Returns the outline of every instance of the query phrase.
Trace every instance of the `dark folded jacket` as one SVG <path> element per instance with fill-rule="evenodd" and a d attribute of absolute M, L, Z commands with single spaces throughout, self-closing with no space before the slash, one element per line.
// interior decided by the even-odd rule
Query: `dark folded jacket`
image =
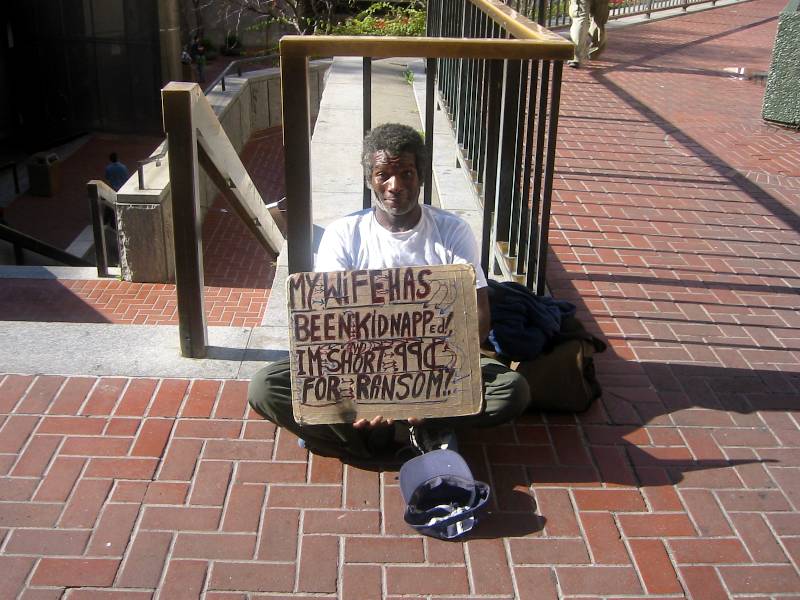
<path fill-rule="evenodd" d="M 551 340 L 560 332 L 562 317 L 573 316 L 575 312 L 575 306 L 569 302 L 535 295 L 523 285 L 513 282 L 500 282 L 489 279 L 488 290 L 491 313 L 491 330 L 488 338 L 497 354 L 515 361 L 529 360 L 539 355 Z"/>

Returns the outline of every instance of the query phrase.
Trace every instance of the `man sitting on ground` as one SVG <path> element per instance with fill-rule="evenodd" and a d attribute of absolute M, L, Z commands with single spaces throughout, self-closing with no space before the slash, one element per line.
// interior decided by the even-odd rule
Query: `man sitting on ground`
<path fill-rule="evenodd" d="M 475 267 L 480 341 L 485 340 L 490 328 L 490 316 L 486 278 L 481 267 L 478 247 L 468 223 L 450 212 L 418 203 L 426 159 L 424 141 L 414 129 L 400 124 L 386 124 L 374 128 L 364 139 L 362 157 L 365 180 L 373 193 L 374 207 L 339 219 L 327 228 L 320 243 L 315 264 L 315 271 L 343 271 L 446 264 L 471 264 Z M 351 424 L 299 425 L 293 417 L 289 359 L 264 367 L 254 377 L 249 386 L 248 401 L 255 411 L 274 423 L 289 430 L 302 439 L 306 448 L 316 453 L 341 457 L 370 458 L 389 450 L 393 430 L 391 421 L 379 416 L 370 420 L 360 419 Z M 496 360 L 481 356 L 484 402 L 483 410 L 478 415 L 435 419 L 408 419 L 408 423 L 415 428 L 417 440 L 453 439 L 444 432 L 468 426 L 487 427 L 508 422 L 524 412 L 530 399 L 530 392 L 525 379 Z"/>

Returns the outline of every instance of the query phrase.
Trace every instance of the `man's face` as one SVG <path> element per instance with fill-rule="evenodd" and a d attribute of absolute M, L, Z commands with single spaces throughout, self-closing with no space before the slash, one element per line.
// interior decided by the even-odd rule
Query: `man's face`
<path fill-rule="evenodd" d="M 417 208 L 420 189 L 420 181 L 416 167 L 415 156 L 408 152 L 403 152 L 396 156 L 392 156 L 384 151 L 377 151 L 374 155 L 374 162 L 370 179 L 371 186 L 374 191 L 378 208 L 391 217 L 399 217 L 409 214 Z"/>

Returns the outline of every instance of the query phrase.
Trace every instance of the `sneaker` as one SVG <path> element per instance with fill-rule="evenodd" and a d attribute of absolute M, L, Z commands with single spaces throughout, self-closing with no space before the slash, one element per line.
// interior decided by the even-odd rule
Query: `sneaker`
<path fill-rule="evenodd" d="M 576 60 L 568 60 L 567 63 L 568 66 L 575 69 L 580 68 L 581 64 L 580 61 Z"/>
<path fill-rule="evenodd" d="M 411 445 L 421 454 L 435 450 L 442 449 L 447 449 L 457 452 L 458 446 L 456 434 L 454 430 L 449 428 L 434 429 L 424 426 L 409 426 L 409 434 Z"/>

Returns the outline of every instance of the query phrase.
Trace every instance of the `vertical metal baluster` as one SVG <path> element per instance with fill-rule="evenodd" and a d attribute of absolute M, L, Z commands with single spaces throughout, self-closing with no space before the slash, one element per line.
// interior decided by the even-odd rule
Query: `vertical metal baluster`
<path fill-rule="evenodd" d="M 470 158 L 470 164 L 472 160 L 474 144 L 474 126 L 478 104 L 478 84 L 477 86 L 478 77 L 479 61 L 476 59 L 469 59 L 468 64 L 468 75 L 467 100 L 468 106 L 465 110 L 465 117 L 464 140 L 462 144 L 465 156 Z M 474 5 L 470 4 L 471 10 L 471 16 L 470 29 L 468 37 L 473 38 L 478 37 L 479 25 L 479 11 Z"/>
<path fill-rule="evenodd" d="M 488 61 L 487 104 L 486 166 L 485 175 L 482 237 L 481 242 L 481 265 L 486 275 L 490 275 L 489 262 L 491 254 L 493 213 L 495 208 L 498 159 L 498 149 L 502 90 L 503 60 L 492 59 Z"/>
<path fill-rule="evenodd" d="M 537 254 L 540 225 L 539 213 L 541 208 L 542 171 L 545 151 L 544 146 L 547 118 L 547 107 L 550 65 L 550 61 L 541 61 L 541 75 L 539 85 L 537 131 L 535 150 L 535 163 L 533 179 L 531 231 L 528 259 L 528 269 L 526 279 L 526 284 L 529 289 L 534 290 L 534 280 L 539 258 Z"/>
<path fill-rule="evenodd" d="M 522 217 L 520 221 L 520 236 L 516 274 L 521 275 L 527 272 L 528 266 L 527 257 L 531 233 L 537 224 L 538 215 L 533 213 L 531 206 L 531 177 L 534 147 L 533 136 L 536 124 L 537 114 L 536 110 L 539 66 L 540 61 L 533 59 L 530 63 L 530 71 L 528 83 L 527 121 L 525 139 L 525 147 L 523 163 L 522 186 Z"/>
<path fill-rule="evenodd" d="M 537 267 L 536 272 L 536 295 L 543 295 L 546 290 L 546 277 L 547 255 L 549 236 L 549 228 L 556 147 L 561 85 L 563 62 L 557 60 L 554 64 L 552 86 L 550 92 L 550 111 L 548 120 L 549 124 L 547 144 L 547 167 L 546 165 L 542 205 L 542 216 L 540 222 L 540 230 Z"/>
<path fill-rule="evenodd" d="M 453 121 L 455 122 L 456 138 L 457 144 L 462 145 L 464 137 L 465 121 L 467 102 L 468 60 L 462 58 L 458 60 L 458 82 L 457 105 L 454 110 Z M 467 38 L 469 13 L 468 13 L 471 3 L 465 3 L 462 12 L 461 28 L 460 29 L 461 37 Z"/>
<path fill-rule="evenodd" d="M 371 128 L 372 113 L 371 108 L 371 69 L 372 61 L 371 57 L 363 57 L 362 70 L 362 92 L 363 96 L 362 103 L 362 125 L 363 133 L 362 137 L 366 135 Z M 367 186 L 365 181 L 363 189 L 362 204 L 364 209 L 370 208 L 371 204 L 371 191 Z"/>
<path fill-rule="evenodd" d="M 447 107 L 451 106 L 451 84 L 450 79 L 451 63 L 450 59 L 441 59 L 439 62 L 439 84 L 441 91 L 441 95 Z M 452 0 L 444 0 L 442 16 L 443 22 L 442 33 L 442 37 L 450 37 L 451 16 L 453 5 Z"/>
<path fill-rule="evenodd" d="M 527 75 L 527 61 L 517 61 L 517 84 L 514 89 L 516 106 L 517 107 L 515 128 L 516 132 L 514 153 L 512 187 L 511 212 L 511 226 L 509 241 L 509 255 L 517 257 L 518 263 L 520 258 L 518 254 L 519 240 L 521 236 L 520 223 L 522 219 L 523 208 L 521 194 L 521 181 L 522 159 L 525 119 L 525 94 L 526 86 L 522 76 Z"/>
<path fill-rule="evenodd" d="M 473 165 L 476 175 L 476 180 L 480 183 L 484 183 L 483 171 L 485 140 L 486 114 L 486 100 L 488 96 L 489 70 L 489 61 L 485 59 L 481 59 L 482 67 L 480 83 L 481 87 L 479 92 L 481 101 L 477 115 L 476 125 L 475 142 Z M 490 27 L 488 19 L 484 13 L 481 13 L 482 23 L 482 34 L 480 37 L 490 37 Z"/>
<path fill-rule="evenodd" d="M 425 113 L 425 144 L 428 156 L 425 175 L 424 196 L 424 204 L 430 205 L 432 201 L 433 177 L 432 171 L 433 157 L 434 122 L 435 112 L 435 89 L 437 62 L 433 57 L 426 59 L 426 90 Z"/>
<path fill-rule="evenodd" d="M 501 109 L 498 150 L 498 165 L 495 221 L 495 242 L 509 242 L 511 224 L 515 153 L 517 139 L 518 93 L 519 88 L 520 60 L 504 60 L 503 65 L 503 77 Z"/>
<path fill-rule="evenodd" d="M 468 136 L 469 143 L 468 150 L 470 161 L 470 166 L 475 182 L 479 181 L 475 168 L 478 134 L 482 97 L 483 84 L 482 79 L 485 60 L 479 59 L 473 59 L 471 95 L 470 126 Z M 482 37 L 482 12 L 476 7 L 475 14 L 476 18 L 474 24 L 474 38 L 478 38 Z"/>

